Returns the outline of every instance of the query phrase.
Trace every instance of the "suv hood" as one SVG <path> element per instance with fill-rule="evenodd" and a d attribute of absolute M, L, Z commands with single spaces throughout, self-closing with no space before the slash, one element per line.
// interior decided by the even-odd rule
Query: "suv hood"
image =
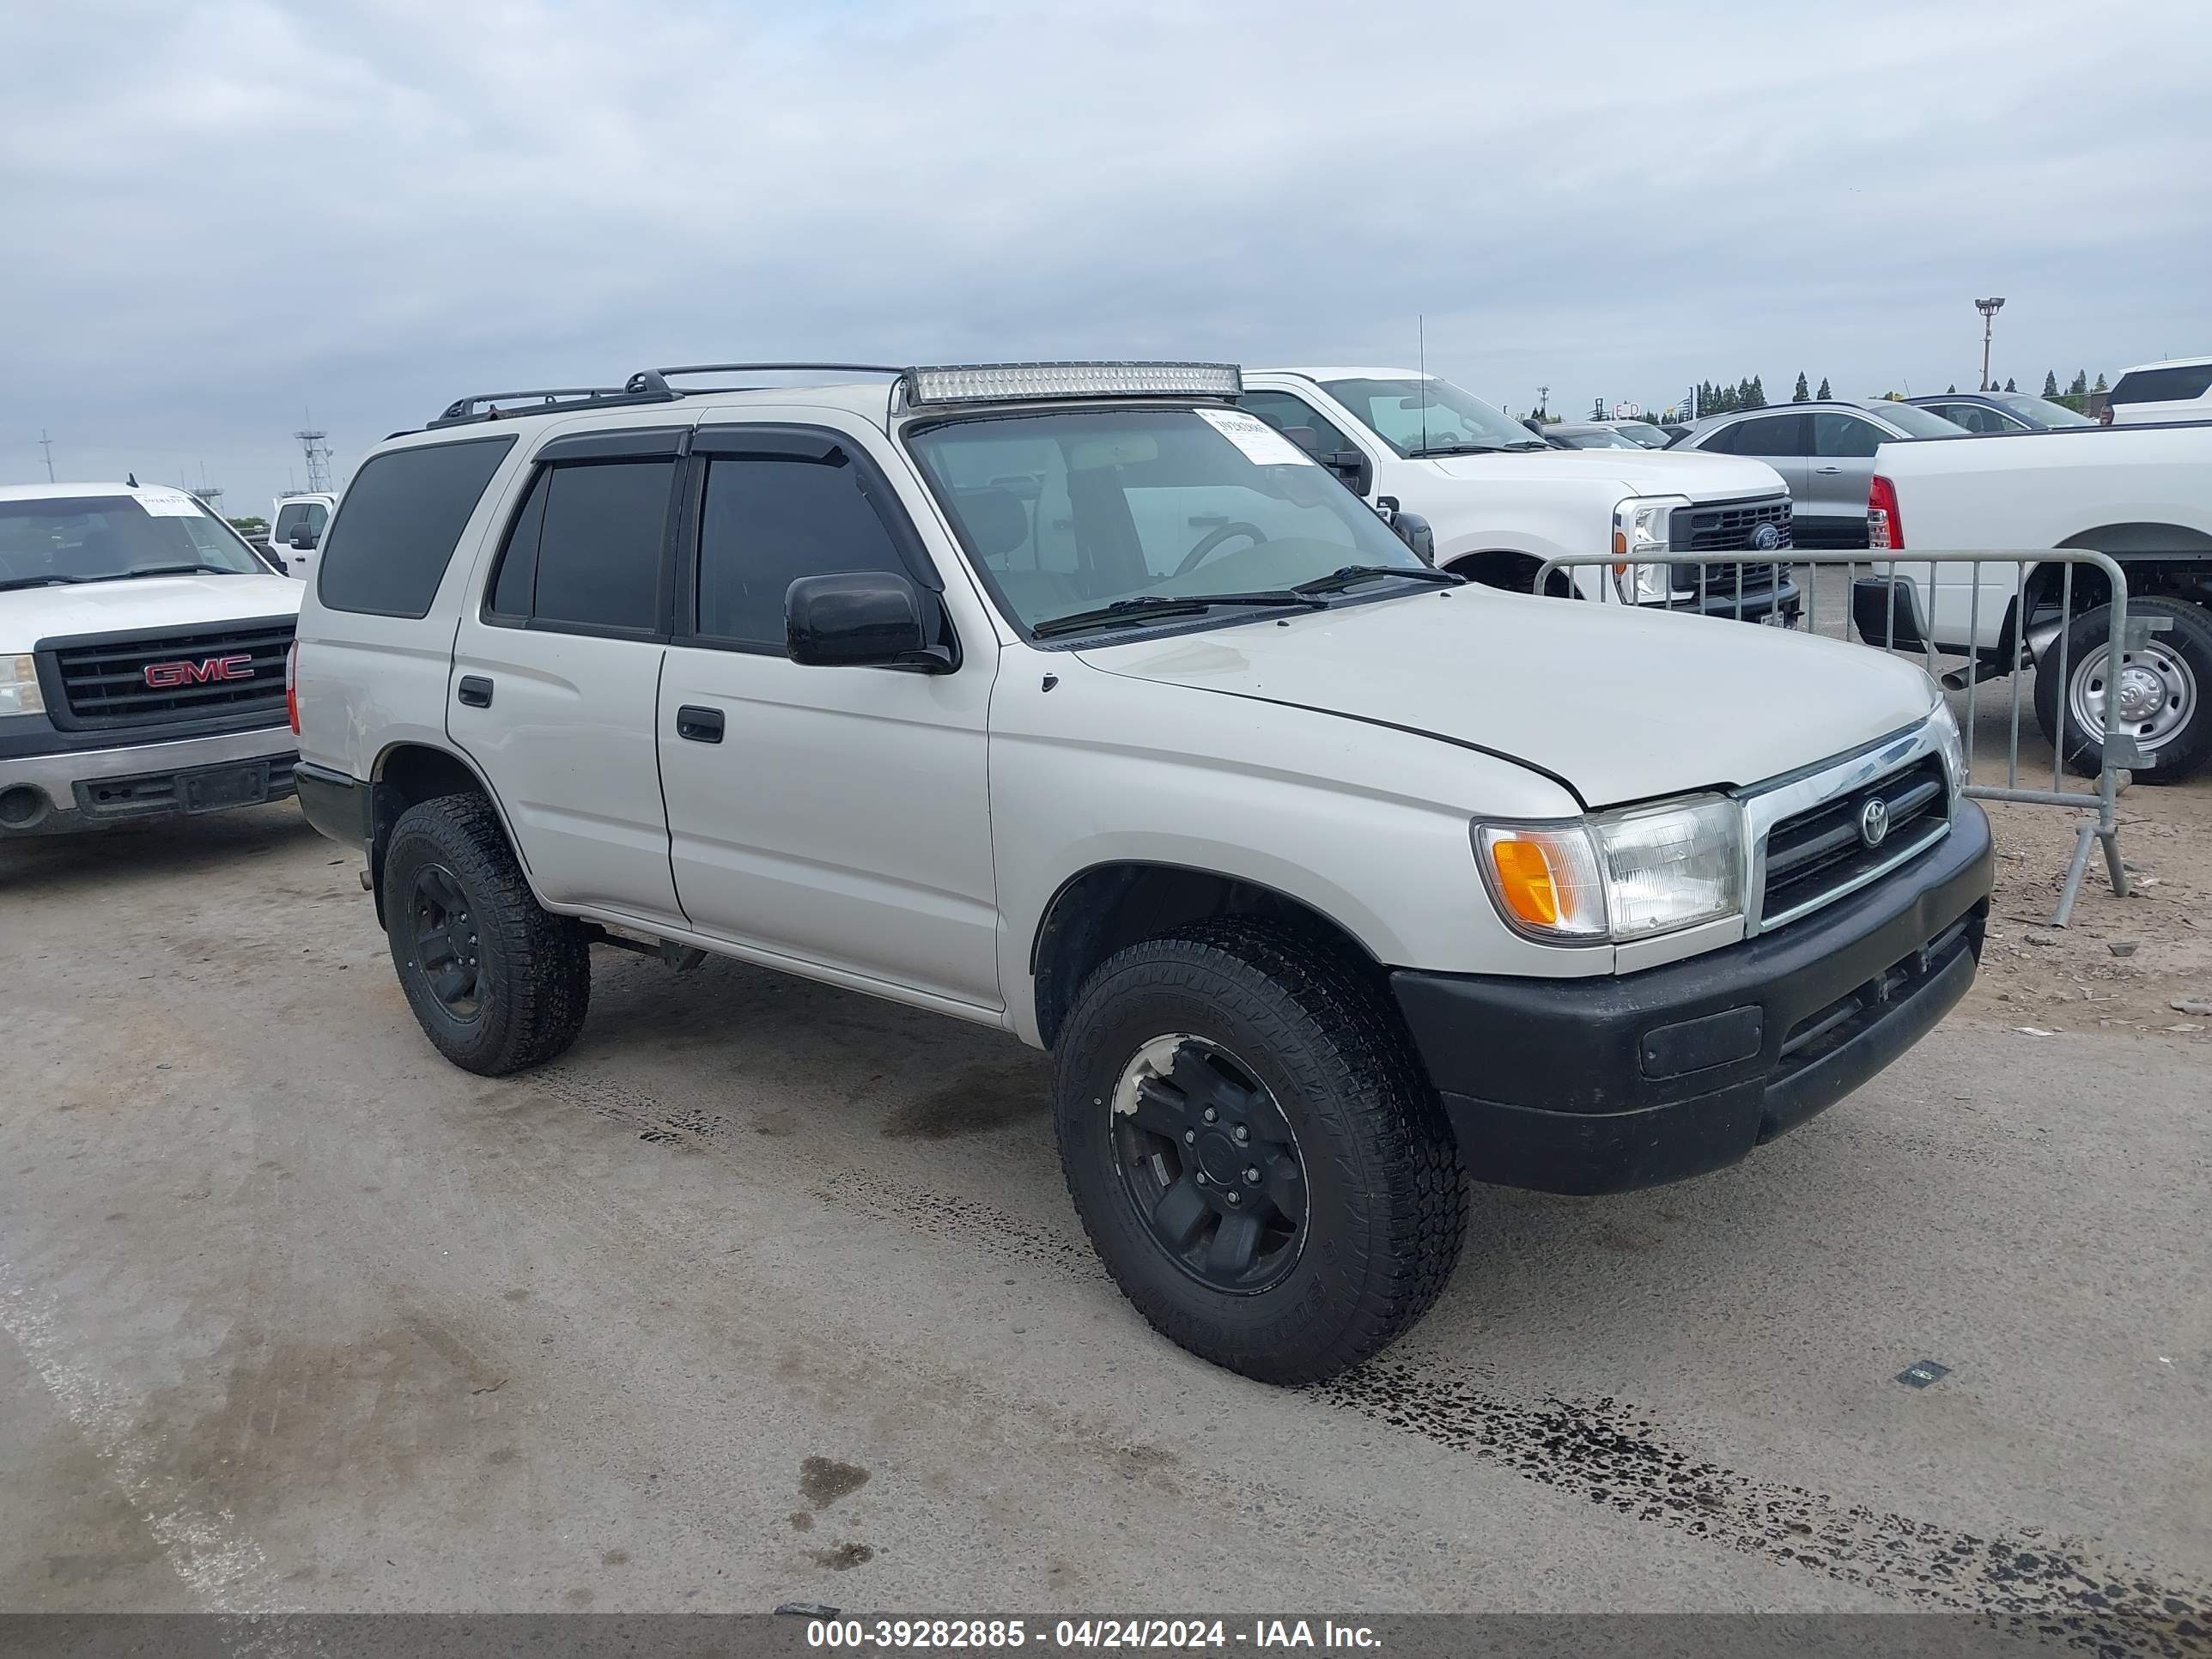
<path fill-rule="evenodd" d="M 1563 780 L 1593 809 L 1706 788 L 1757 783 L 1863 745 L 1924 720 L 1936 696 L 1922 669 L 1868 647 L 1728 620 L 1520 595 L 1473 586 L 1346 607 L 1174 637 L 1083 648 L 1082 660 L 1106 672 L 1390 725 L 1489 750 Z"/>
<path fill-rule="evenodd" d="M 305 591 L 304 583 L 271 574 L 239 575 L 182 574 L 0 591 L 0 649 L 27 653 L 45 639 L 146 630 L 184 630 L 202 626 L 296 614 Z"/>
<path fill-rule="evenodd" d="M 1418 462 L 1449 478 L 1474 483 L 1589 481 L 1616 485 L 1623 495 L 1681 495 L 1698 502 L 1786 494 L 1782 475 L 1765 462 L 1747 458 L 1707 455 L 1698 452 L 1552 449 L 1435 458 Z"/>

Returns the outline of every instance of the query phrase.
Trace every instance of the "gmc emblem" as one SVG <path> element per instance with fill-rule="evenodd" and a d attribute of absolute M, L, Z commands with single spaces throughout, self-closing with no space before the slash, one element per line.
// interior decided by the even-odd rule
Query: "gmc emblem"
<path fill-rule="evenodd" d="M 144 684 L 152 689 L 171 689 L 189 684 L 246 679 L 254 677 L 251 655 L 240 653 L 197 661 L 173 661 L 151 664 L 143 668 Z"/>

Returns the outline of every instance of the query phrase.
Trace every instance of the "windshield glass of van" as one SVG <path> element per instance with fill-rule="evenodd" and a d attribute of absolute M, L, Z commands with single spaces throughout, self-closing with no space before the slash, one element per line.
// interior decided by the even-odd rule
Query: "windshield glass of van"
<path fill-rule="evenodd" d="M 1332 395 L 1402 457 L 1478 453 L 1498 449 L 1539 450 L 1547 447 L 1519 422 L 1446 380 L 1431 377 L 1401 379 L 1343 379 L 1322 383 Z"/>
<path fill-rule="evenodd" d="M 1283 591 L 1357 564 L 1423 571 L 1428 568 L 1364 503 L 1278 431 L 1241 410 L 1182 408 L 1104 410 L 960 417 L 914 434 L 908 446 L 1001 607 L 1025 629 L 1127 600 L 1133 609 L 1205 595 Z"/>
<path fill-rule="evenodd" d="M 141 498 L 125 495 L 0 501 L 0 587 L 120 580 L 153 574 L 270 574 L 235 534 L 182 492 Z"/>

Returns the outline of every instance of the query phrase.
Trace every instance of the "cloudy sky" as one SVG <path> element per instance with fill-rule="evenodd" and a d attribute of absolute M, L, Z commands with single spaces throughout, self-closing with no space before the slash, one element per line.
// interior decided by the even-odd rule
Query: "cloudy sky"
<path fill-rule="evenodd" d="M 215 480 L 234 513 L 258 509 L 301 471 L 290 434 L 311 410 L 347 471 L 376 439 L 468 391 L 619 378 L 635 367 L 711 357 L 814 356 L 896 362 L 1160 354 L 1270 362 L 1411 361 L 1424 315 L 1429 367 L 1519 412 L 1548 384 L 1553 409 L 1670 398 L 1690 380 L 1760 374 L 1774 397 L 1802 370 L 1855 393 L 1976 381 L 1981 295 L 2005 295 L 1995 366 L 2027 386 L 2212 347 L 2212 136 L 2205 118 L 2212 10 L 2203 0 L 1878 3 L 1170 2 L 596 4 L 536 0 L 70 4 L 0 7 L 0 483 L 43 477 L 42 428 L 62 477 Z"/>

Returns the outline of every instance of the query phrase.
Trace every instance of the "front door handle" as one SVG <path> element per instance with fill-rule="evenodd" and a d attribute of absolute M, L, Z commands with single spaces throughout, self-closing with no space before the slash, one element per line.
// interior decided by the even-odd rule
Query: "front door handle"
<path fill-rule="evenodd" d="M 483 676 L 468 675 L 459 678 L 457 688 L 458 701 L 463 705 L 474 708 L 489 708 L 492 702 L 494 686 L 491 679 Z"/>
<path fill-rule="evenodd" d="M 722 710 L 686 704 L 677 710 L 676 729 L 679 738 L 695 742 L 718 744 L 722 741 L 725 730 L 725 716 Z"/>
<path fill-rule="evenodd" d="M 1841 474 L 1842 469 L 1838 466 L 1830 465 L 1814 467 L 1814 471 L 1816 474 L 1826 476 Z"/>

